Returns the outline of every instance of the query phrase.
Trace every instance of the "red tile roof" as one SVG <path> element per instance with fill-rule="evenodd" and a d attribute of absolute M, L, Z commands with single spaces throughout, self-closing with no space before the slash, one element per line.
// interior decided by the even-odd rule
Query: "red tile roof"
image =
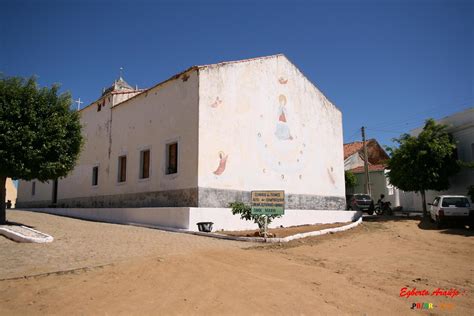
<path fill-rule="evenodd" d="M 389 157 L 383 148 L 378 143 L 375 139 L 370 139 L 366 141 L 367 145 L 368 157 L 369 163 L 373 165 L 383 164 Z M 343 145 L 344 156 L 344 160 L 353 155 L 357 153 L 363 157 L 363 142 L 354 142 L 352 143 L 348 143 Z"/>
<path fill-rule="evenodd" d="M 355 141 L 357 142 L 347 143 L 343 145 L 344 151 L 344 160 L 355 153 L 360 151 L 362 154 L 363 148 L 363 142 L 361 141 Z M 376 140 L 372 138 L 373 139 L 368 139 L 366 142 L 368 149 L 369 150 L 370 150 L 370 146 L 376 143 L 378 144 Z"/>
<path fill-rule="evenodd" d="M 346 159 L 350 156 L 359 151 L 362 150 L 363 146 L 363 142 L 361 140 L 360 142 L 356 142 L 345 144 L 343 145 L 344 149 L 344 159 Z"/>
<path fill-rule="evenodd" d="M 382 171 L 385 169 L 385 165 L 381 164 L 377 164 L 379 165 L 369 165 L 369 172 Z M 364 167 L 365 166 L 362 166 L 349 170 L 353 173 L 363 173 L 365 172 Z"/>

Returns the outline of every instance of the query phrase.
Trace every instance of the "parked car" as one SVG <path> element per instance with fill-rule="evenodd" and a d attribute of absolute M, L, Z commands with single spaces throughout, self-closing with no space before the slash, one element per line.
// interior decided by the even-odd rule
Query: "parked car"
<path fill-rule="evenodd" d="M 457 223 L 466 225 L 470 225 L 470 228 L 472 228 L 473 222 L 474 210 L 471 210 L 471 205 L 469 201 L 468 197 L 459 195 L 443 195 L 435 197 L 433 203 L 429 203 L 430 207 L 430 218 L 432 222 L 436 222 L 439 228 L 448 223 Z"/>
<path fill-rule="evenodd" d="M 368 195 L 366 194 L 362 194 L 358 193 L 358 194 L 349 195 L 346 197 L 347 205 L 347 209 L 350 210 L 354 210 L 366 212 L 371 216 L 374 212 L 374 202 L 372 198 Z"/>

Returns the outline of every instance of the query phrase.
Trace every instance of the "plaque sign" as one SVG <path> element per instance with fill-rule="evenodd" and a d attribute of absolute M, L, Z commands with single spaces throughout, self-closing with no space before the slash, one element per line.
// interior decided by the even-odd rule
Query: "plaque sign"
<path fill-rule="evenodd" d="M 283 215 L 285 206 L 285 196 L 284 191 L 251 191 L 251 215 Z"/>

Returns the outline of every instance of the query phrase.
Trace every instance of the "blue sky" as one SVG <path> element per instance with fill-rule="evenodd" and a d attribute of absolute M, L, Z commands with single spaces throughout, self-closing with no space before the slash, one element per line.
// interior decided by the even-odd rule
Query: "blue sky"
<path fill-rule="evenodd" d="M 427 117 L 438 118 L 474 106 L 474 1 L 389 0 L 371 1 L 108 1 L 0 1 L 0 72 L 12 76 L 24 76 L 37 75 L 41 85 L 50 85 L 55 82 L 61 83 L 64 90 L 70 90 L 75 100 L 79 97 L 87 104 L 99 97 L 102 88 L 110 85 L 118 76 L 120 66 L 124 68 L 124 77 L 131 84 L 142 88 L 149 87 L 193 65 L 206 64 L 283 53 L 303 71 L 343 113 L 344 142 L 360 140 L 360 126 L 367 126 L 368 137 L 376 137 L 382 144 L 391 145 L 390 139 L 421 125 Z"/>

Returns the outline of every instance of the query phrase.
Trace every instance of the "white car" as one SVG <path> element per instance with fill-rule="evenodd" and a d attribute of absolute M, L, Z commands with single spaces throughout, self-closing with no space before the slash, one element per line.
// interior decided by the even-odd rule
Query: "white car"
<path fill-rule="evenodd" d="M 432 221 L 437 223 L 438 227 L 441 227 L 445 224 L 449 222 L 454 222 L 459 223 L 468 224 L 472 227 L 472 216 L 474 213 L 474 211 L 471 211 L 471 205 L 468 197 L 459 195 L 442 195 L 436 197 L 433 202 L 434 203 L 429 203 L 430 207 L 430 216 Z"/>

